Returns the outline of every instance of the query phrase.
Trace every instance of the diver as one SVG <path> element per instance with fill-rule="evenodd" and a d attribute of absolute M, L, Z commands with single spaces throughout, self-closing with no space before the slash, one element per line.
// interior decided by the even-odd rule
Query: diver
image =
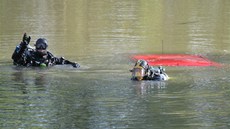
<path fill-rule="evenodd" d="M 139 80 L 137 81 L 144 80 L 155 80 L 159 81 L 168 80 L 169 77 L 168 76 L 165 72 L 165 68 L 164 68 L 161 66 L 157 67 L 149 66 L 147 62 L 148 61 L 142 60 L 138 60 L 135 64 L 133 69 L 129 71 L 132 72 L 132 78 L 130 79 L 135 80 Z"/>
<path fill-rule="evenodd" d="M 156 67 L 150 66 L 148 70 L 149 74 L 148 72 L 148 79 L 151 80 L 168 80 L 168 76 L 165 72 L 165 68 L 161 67 L 163 66 Z"/>
<path fill-rule="evenodd" d="M 16 47 L 12 55 L 12 57 L 14 65 L 20 66 L 24 66 L 29 67 L 29 66 L 46 67 L 56 65 L 62 65 L 64 64 L 71 65 L 76 68 L 79 68 L 80 66 L 78 63 L 69 61 L 69 60 L 64 59 L 64 57 L 59 57 L 61 58 L 56 57 L 51 53 L 48 50 L 47 52 L 48 43 L 46 39 L 45 38 L 41 38 L 37 39 L 36 43 L 34 44 L 35 48 L 36 49 L 32 48 L 29 44 L 31 39 L 32 38 L 25 33 L 24 34 L 21 43 L 18 45 Z"/>

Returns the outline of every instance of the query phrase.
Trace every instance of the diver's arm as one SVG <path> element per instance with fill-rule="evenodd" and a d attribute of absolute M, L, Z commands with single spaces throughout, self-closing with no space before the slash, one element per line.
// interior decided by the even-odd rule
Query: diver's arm
<path fill-rule="evenodd" d="M 64 57 L 59 58 L 52 55 L 52 53 L 48 52 L 48 54 L 51 58 L 52 59 L 52 63 L 59 65 L 68 64 L 72 65 L 73 67 L 78 68 L 80 67 L 80 64 L 76 63 L 77 62 L 72 62 L 68 60 L 64 59 Z"/>
<path fill-rule="evenodd" d="M 18 62 L 16 61 L 20 60 L 20 57 L 21 59 L 23 52 L 24 54 L 25 48 L 21 45 L 22 43 L 18 45 L 17 45 L 15 49 L 13 54 L 12 55 L 12 60 L 13 58 L 14 62 Z"/>
<path fill-rule="evenodd" d="M 68 60 L 63 59 L 65 60 L 64 63 L 65 64 L 70 64 L 74 67 L 77 68 L 81 67 L 79 66 L 81 65 L 76 62 L 72 62 Z"/>
<path fill-rule="evenodd" d="M 62 58 L 59 58 L 61 64 L 69 64 L 76 68 L 79 68 L 81 66 L 76 62 L 72 62 L 68 60 L 64 59 L 64 57 L 60 57 Z"/>
<path fill-rule="evenodd" d="M 145 75 L 146 80 L 154 80 L 155 76 L 156 77 L 155 73 L 153 69 L 149 69 L 148 67 L 147 71 L 146 76 Z"/>
<path fill-rule="evenodd" d="M 13 54 L 12 55 L 12 59 L 15 61 L 13 62 L 18 62 L 22 57 L 22 56 L 26 49 L 30 41 L 31 37 L 30 36 L 28 37 L 26 33 L 24 33 L 23 38 L 20 44 L 16 46 L 16 47 Z"/>

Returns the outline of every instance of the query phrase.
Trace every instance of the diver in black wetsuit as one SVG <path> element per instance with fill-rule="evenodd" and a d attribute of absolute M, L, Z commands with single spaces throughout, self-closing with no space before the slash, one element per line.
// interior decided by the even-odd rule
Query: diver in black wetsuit
<path fill-rule="evenodd" d="M 47 52 L 48 43 L 46 39 L 44 38 L 40 38 L 36 41 L 35 45 L 35 49 L 33 48 L 29 45 L 31 38 L 30 36 L 27 36 L 26 32 L 23 36 L 23 38 L 20 44 L 16 46 L 16 49 L 15 49 L 13 54 L 12 57 L 14 64 L 14 65 L 30 67 L 28 66 L 48 67 L 46 66 L 60 65 L 67 64 L 71 65 L 76 68 L 79 68 L 80 66 L 78 63 L 69 61 L 65 59 L 62 57 L 59 58 L 54 56 L 53 54 L 48 51 Z"/>
<path fill-rule="evenodd" d="M 137 81 L 144 80 L 158 80 L 156 81 L 168 80 L 168 76 L 165 72 L 165 69 L 161 66 L 157 67 L 149 66 L 147 62 L 148 61 L 142 60 L 138 60 L 135 64 L 133 69 L 129 71 L 133 72 L 132 73 L 132 78 L 130 79 L 135 80 L 139 80 Z"/>

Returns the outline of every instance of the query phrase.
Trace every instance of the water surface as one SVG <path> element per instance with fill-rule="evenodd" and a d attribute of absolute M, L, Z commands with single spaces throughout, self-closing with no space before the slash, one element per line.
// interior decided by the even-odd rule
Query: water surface
<path fill-rule="evenodd" d="M 230 2 L 226 0 L 219 1 L 215 0 L 194 0 L 190 1 L 178 0 L 144 0 L 140 1 L 126 0 L 100 0 L 94 1 L 76 0 L 26 0 L 22 1 L 12 0 L 1 0 L 0 5 L 0 105 L 0 128 L 87 128 L 91 129 L 112 128 L 133 128 L 140 129 L 153 128 L 191 129 L 198 128 L 217 129 L 230 128 L 230 114 L 229 61 L 230 45 Z M 140 81 L 131 81 L 129 71 L 135 63 L 129 57 L 135 54 L 150 54 L 148 53 L 161 54 L 190 54 L 201 55 L 219 63 L 223 63 L 224 67 L 165 67 L 170 77 L 169 81 L 162 82 Z M 56 56 L 63 56 L 67 59 L 80 63 L 82 67 L 76 70 L 70 66 L 57 66 L 45 69 L 16 67 L 12 65 L 11 55 L 15 47 L 20 41 L 25 31 L 32 37 L 31 46 L 35 43 L 36 39 L 42 37 L 47 38 L 49 45 L 48 49 Z"/>

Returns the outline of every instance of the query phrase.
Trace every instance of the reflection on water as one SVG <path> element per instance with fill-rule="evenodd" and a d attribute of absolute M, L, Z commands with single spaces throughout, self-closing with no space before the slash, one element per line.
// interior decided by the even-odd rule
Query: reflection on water
<path fill-rule="evenodd" d="M 37 74 L 39 75 L 35 75 L 35 78 L 30 78 L 34 76 L 28 75 L 23 75 L 26 73 L 22 70 L 26 70 L 23 68 L 15 68 L 17 70 L 16 72 L 12 74 L 13 78 L 13 81 L 20 83 L 24 83 L 26 85 L 30 84 L 33 83 L 31 84 L 38 86 L 36 85 L 40 86 L 38 85 L 42 86 L 45 85 L 48 81 L 47 79 L 46 81 L 46 77 L 45 73 L 40 73 L 37 71 L 32 71 L 34 72 L 38 72 Z"/>
<path fill-rule="evenodd" d="M 185 129 L 202 128 L 229 128 L 230 117 L 229 88 L 229 68 L 230 38 L 229 34 L 230 2 L 226 0 L 219 1 L 211 0 L 197 0 L 189 1 L 179 0 L 175 1 L 165 0 L 161 1 L 155 0 L 144 0 L 140 1 L 126 0 L 99 0 L 95 1 L 75 0 L 26 0 L 22 1 L 12 0 L 1 0 L 0 5 L 0 93 L 0 128 L 91 128 L 95 129 L 108 128 L 169 128 L 176 129 L 181 128 Z M 129 55 L 141 53 L 164 53 L 195 54 L 204 56 L 212 60 L 225 64 L 224 67 L 167 67 L 166 71 L 170 75 L 170 80 L 164 82 L 140 81 L 130 81 L 131 76 L 128 70 L 133 66 L 133 62 L 129 59 Z M 79 70 L 66 66 L 59 66 L 46 69 L 26 68 L 18 68 L 12 65 L 11 55 L 15 47 L 20 41 L 25 31 L 32 37 L 31 45 L 33 45 L 37 38 L 43 37 L 48 39 L 50 51 L 57 56 L 63 56 L 71 60 L 79 62 L 82 66 Z"/>
<path fill-rule="evenodd" d="M 135 87 L 137 92 L 137 94 L 141 95 L 150 94 L 156 91 L 161 91 L 167 88 L 166 85 L 167 82 L 163 81 L 145 81 L 137 82 L 135 80 L 133 85 L 137 86 Z"/>

